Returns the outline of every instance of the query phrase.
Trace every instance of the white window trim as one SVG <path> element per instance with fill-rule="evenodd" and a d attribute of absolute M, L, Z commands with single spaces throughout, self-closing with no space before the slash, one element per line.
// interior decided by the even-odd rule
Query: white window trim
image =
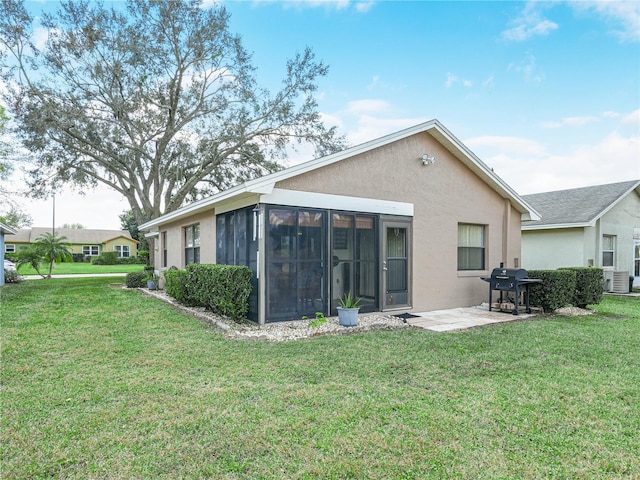
<path fill-rule="evenodd" d="M 456 234 L 459 235 L 460 230 L 460 226 L 464 225 L 467 226 L 474 226 L 482 228 L 482 245 L 479 247 L 461 246 L 458 238 L 457 243 L 457 249 L 466 247 L 473 248 L 482 248 L 484 257 L 483 258 L 483 262 L 484 268 L 480 269 L 460 269 L 459 263 L 457 266 L 457 270 L 458 276 L 474 276 L 481 272 L 487 272 L 487 239 L 488 225 L 484 224 L 479 224 L 467 222 L 458 222 L 458 226 Z"/>
<path fill-rule="evenodd" d="M 129 245 L 113 245 L 113 250 L 118 254 L 118 258 L 128 258 L 131 256 L 131 249 Z M 123 254 L 126 249 L 128 255 L 125 257 Z"/>
<path fill-rule="evenodd" d="M 16 252 L 16 248 L 15 244 L 5 244 L 5 253 L 14 253 Z"/>
<path fill-rule="evenodd" d="M 601 255 L 602 268 L 615 268 L 616 264 L 616 258 L 617 236 L 615 235 L 603 234 L 602 239 L 602 257 Z M 611 253 L 612 259 L 612 265 L 604 265 L 604 253 Z M 604 246 L 605 240 L 604 242 L 605 237 L 611 238 L 612 242 L 612 249 L 605 249 Z"/>
<path fill-rule="evenodd" d="M 85 256 L 99 256 L 100 254 L 100 247 L 97 245 L 83 245 L 82 248 L 82 254 Z M 93 253 L 94 249 L 97 249 L 97 253 Z M 89 253 L 86 253 L 85 250 L 89 250 Z"/>

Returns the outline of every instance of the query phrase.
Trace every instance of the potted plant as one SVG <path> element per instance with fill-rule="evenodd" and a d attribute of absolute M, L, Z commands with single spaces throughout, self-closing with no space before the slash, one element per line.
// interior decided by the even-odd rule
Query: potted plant
<path fill-rule="evenodd" d="M 358 322 L 358 314 L 359 312 L 361 299 L 353 297 L 350 291 L 340 299 L 340 306 L 337 307 L 339 322 L 340 325 L 345 326 L 357 326 Z"/>
<path fill-rule="evenodd" d="M 159 275 L 154 272 L 152 272 L 148 274 L 147 279 L 147 286 L 149 290 L 156 290 L 158 286 L 159 276 Z"/>

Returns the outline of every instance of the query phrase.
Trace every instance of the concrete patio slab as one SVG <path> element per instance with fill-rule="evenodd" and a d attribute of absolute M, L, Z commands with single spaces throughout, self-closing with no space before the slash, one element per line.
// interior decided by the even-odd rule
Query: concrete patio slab
<path fill-rule="evenodd" d="M 528 314 L 522 313 L 515 315 L 505 312 L 489 311 L 487 303 L 479 306 L 415 313 L 411 313 L 418 316 L 406 320 L 409 325 L 438 332 L 444 332 L 462 330 L 492 324 L 528 319 L 536 316 L 535 313 Z"/>

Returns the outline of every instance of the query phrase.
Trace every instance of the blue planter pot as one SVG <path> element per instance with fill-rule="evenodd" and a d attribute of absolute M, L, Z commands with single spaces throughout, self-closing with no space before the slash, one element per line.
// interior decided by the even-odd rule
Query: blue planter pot
<path fill-rule="evenodd" d="M 156 290 L 157 286 L 157 282 L 153 280 L 148 280 L 147 283 L 148 289 L 151 290 Z"/>
<path fill-rule="evenodd" d="M 350 327 L 357 326 L 358 322 L 358 318 L 359 308 L 347 308 L 337 307 L 339 322 L 340 325 Z"/>

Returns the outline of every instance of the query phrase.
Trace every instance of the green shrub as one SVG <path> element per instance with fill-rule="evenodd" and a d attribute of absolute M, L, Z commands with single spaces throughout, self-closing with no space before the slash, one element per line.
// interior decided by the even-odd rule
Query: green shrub
<path fill-rule="evenodd" d="M 72 262 L 77 263 L 81 263 L 85 261 L 85 257 L 83 253 L 72 253 Z"/>
<path fill-rule="evenodd" d="M 118 262 L 118 257 L 116 252 L 106 251 L 108 252 L 103 252 L 96 258 L 92 260 L 92 265 L 116 265 Z"/>
<path fill-rule="evenodd" d="M 189 264 L 187 268 L 187 276 L 185 290 L 187 300 L 202 306 L 214 312 L 237 320 L 245 318 L 248 310 L 248 300 L 251 289 L 250 281 L 252 274 L 252 270 L 245 266 L 217 265 Z"/>
<path fill-rule="evenodd" d="M 197 306 L 189 296 L 186 288 L 187 284 L 187 271 L 183 270 L 171 269 L 172 270 L 167 270 L 163 273 L 165 280 L 165 287 L 166 293 L 182 304 L 190 306 Z"/>
<path fill-rule="evenodd" d="M 601 268 L 587 267 L 567 267 L 560 270 L 567 270 L 574 271 L 576 275 L 576 285 L 573 300 L 573 305 L 577 307 L 584 308 L 590 304 L 599 304 L 602 299 L 604 284 L 603 270 Z"/>
<path fill-rule="evenodd" d="M 5 284 L 6 283 L 20 283 L 22 280 L 22 278 L 17 271 L 18 270 L 10 270 L 4 269 Z"/>
<path fill-rule="evenodd" d="M 246 318 L 248 307 L 248 300 L 251 289 L 250 280 L 253 272 L 246 266 L 218 265 L 189 264 L 186 270 L 180 270 L 172 269 L 164 271 L 165 285 L 166 292 L 180 303 L 190 306 L 199 306 L 204 307 L 213 312 L 237 320 Z"/>
<path fill-rule="evenodd" d="M 118 264 L 142 264 L 140 265 L 146 264 L 146 259 L 143 258 L 139 256 L 135 257 L 128 257 L 118 258 L 117 261 Z"/>
<path fill-rule="evenodd" d="M 538 306 L 543 308 L 545 312 L 552 312 L 559 308 L 572 305 L 575 293 L 576 285 L 576 272 L 572 270 L 528 270 L 528 278 L 542 279 L 542 284 L 532 284 L 530 287 L 530 304 L 533 306 Z"/>
<path fill-rule="evenodd" d="M 146 286 L 147 273 L 144 270 L 136 272 L 131 272 L 126 275 L 126 286 L 129 288 L 142 288 Z"/>

